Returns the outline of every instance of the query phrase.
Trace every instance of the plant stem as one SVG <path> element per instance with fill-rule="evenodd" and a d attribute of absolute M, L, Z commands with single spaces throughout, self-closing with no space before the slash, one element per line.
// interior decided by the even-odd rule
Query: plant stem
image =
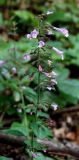
<path fill-rule="evenodd" d="M 37 102 L 36 107 L 35 120 L 35 124 L 38 120 L 38 116 L 37 115 L 40 102 L 40 74 L 41 76 L 40 71 L 38 71 L 38 82 L 37 87 L 38 85 L 37 89 L 38 87 L 37 94 Z M 37 66 L 39 69 L 40 61 L 40 52 L 39 48 L 35 49 L 39 51 L 37 53 L 38 55 L 37 62 Z M 32 133 L 32 151 L 34 151 L 33 140 L 34 142 L 34 133 Z M 41 23 L 39 19 L 39 34 L 38 41 L 40 40 L 40 30 L 41 24 L 40 23 Z M 33 160 L 33 156 L 32 159 Z M 39 128 L 38 127 L 38 129 L 39 129 Z"/>
<path fill-rule="evenodd" d="M 37 119 L 37 114 L 39 106 L 40 100 L 40 72 L 39 70 L 38 77 L 38 95 L 37 100 L 36 113 L 36 121 Z M 38 66 L 39 68 L 40 60 L 40 56 L 39 47 L 38 49 Z"/>
<path fill-rule="evenodd" d="M 40 101 L 40 70 L 38 73 L 38 90 L 37 94 L 38 92 L 37 102 L 36 109 L 35 118 L 35 122 L 37 122 L 37 117 L 38 119 L 37 115 Z M 31 144 L 32 150 L 32 152 L 34 152 L 34 148 L 33 144 L 34 140 L 34 133 L 32 133 L 32 141 L 31 142 L 32 146 Z M 38 62 L 37 66 L 39 67 L 40 61 L 40 56 L 39 47 L 38 50 L 38 61 L 36 62 Z M 33 157 L 30 159 L 33 160 Z"/>
<path fill-rule="evenodd" d="M 40 71 L 38 71 L 38 96 L 37 100 L 36 113 L 36 121 L 37 119 L 37 115 L 40 101 Z M 40 61 L 40 51 L 38 47 L 38 57 L 37 66 L 39 69 Z M 39 20 L 39 33 L 38 42 L 40 39 L 40 32 L 41 24 L 41 20 Z"/>

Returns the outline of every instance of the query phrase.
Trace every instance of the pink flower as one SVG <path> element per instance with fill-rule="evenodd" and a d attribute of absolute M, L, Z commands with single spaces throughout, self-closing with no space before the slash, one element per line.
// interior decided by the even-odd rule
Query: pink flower
<path fill-rule="evenodd" d="M 31 56 L 29 54 L 25 54 L 23 57 L 24 60 L 26 60 L 30 61 L 31 60 Z"/>
<path fill-rule="evenodd" d="M 48 33 L 46 34 L 51 35 L 53 34 L 51 30 L 48 30 Z"/>
<path fill-rule="evenodd" d="M 40 72 L 44 71 L 43 70 L 41 65 L 38 66 L 38 71 Z"/>
<path fill-rule="evenodd" d="M 37 37 L 39 33 L 35 28 L 30 34 L 27 34 L 27 37 L 28 39 L 37 38 Z"/>
<path fill-rule="evenodd" d="M 54 29 L 59 32 L 60 32 L 66 37 L 70 36 L 69 35 L 68 30 L 65 28 L 61 28 L 53 27 L 53 29 Z"/>
<path fill-rule="evenodd" d="M 48 152 L 46 151 L 48 150 L 43 150 L 44 153 Z"/>
<path fill-rule="evenodd" d="M 60 50 L 54 47 L 52 47 L 52 51 L 53 49 L 59 56 L 60 54 L 62 61 L 64 58 L 63 51 Z"/>
<path fill-rule="evenodd" d="M 39 33 L 35 28 L 31 33 L 31 37 L 33 38 L 37 38 L 37 37 Z"/>
<path fill-rule="evenodd" d="M 32 115 L 34 113 L 31 112 L 28 114 Z"/>
<path fill-rule="evenodd" d="M 27 38 L 30 39 L 32 39 L 31 34 L 27 34 Z"/>
<path fill-rule="evenodd" d="M 2 60 L 0 60 L 0 67 L 2 67 L 6 62 Z"/>
<path fill-rule="evenodd" d="M 33 158 L 36 158 L 37 156 L 37 154 L 33 152 L 32 155 Z"/>
<path fill-rule="evenodd" d="M 44 46 L 45 46 L 45 42 L 41 40 L 41 41 L 38 42 L 38 47 L 41 48 Z"/>

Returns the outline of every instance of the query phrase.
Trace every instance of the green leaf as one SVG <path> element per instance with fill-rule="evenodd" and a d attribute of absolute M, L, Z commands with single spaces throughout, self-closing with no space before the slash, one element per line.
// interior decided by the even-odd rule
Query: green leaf
<path fill-rule="evenodd" d="M 37 101 L 37 95 L 35 91 L 31 88 L 30 87 L 26 87 L 26 89 L 24 89 L 24 94 L 26 98 L 27 99 L 31 102 L 36 103 Z"/>
<path fill-rule="evenodd" d="M 26 114 L 25 114 L 23 118 L 22 125 L 23 127 L 24 125 L 24 129 L 25 127 L 28 131 L 28 120 Z"/>
<path fill-rule="evenodd" d="M 49 118 L 49 115 L 43 112 L 39 112 L 39 110 L 37 114 L 38 117 L 42 117 Z"/>
<path fill-rule="evenodd" d="M 52 134 L 50 130 L 48 130 L 50 129 L 44 126 L 40 126 L 42 127 L 39 127 L 39 131 L 38 136 L 40 139 L 46 138 L 51 136 L 52 138 Z"/>
<path fill-rule="evenodd" d="M 12 160 L 12 158 L 8 158 L 3 156 L 0 156 L 0 160 Z"/>
<path fill-rule="evenodd" d="M 11 127 L 10 130 L 15 131 L 17 131 L 21 133 L 22 135 L 27 136 L 29 135 L 29 133 L 27 125 L 27 121 L 25 119 L 22 123 L 14 122 Z"/>
<path fill-rule="evenodd" d="M 25 76 L 25 78 L 24 76 L 21 82 L 21 84 L 25 85 L 23 84 L 27 85 L 26 84 L 28 85 L 30 80 L 29 81 L 29 76 Z"/>
<path fill-rule="evenodd" d="M 3 17 L 1 12 L 0 14 L 0 25 L 3 25 L 4 23 Z"/>
<path fill-rule="evenodd" d="M 66 79 L 68 78 L 66 77 L 68 77 L 70 72 L 69 71 L 67 68 L 65 68 L 58 66 L 55 70 L 57 74 L 57 79 L 58 81 L 62 81 Z"/>
<path fill-rule="evenodd" d="M 15 42 L 16 45 L 18 49 L 19 47 L 19 50 L 27 52 L 30 52 L 31 49 L 35 49 L 37 46 L 37 39 L 34 39 L 30 41 L 27 39 L 23 38 L 18 41 L 20 42 Z"/>
<path fill-rule="evenodd" d="M 34 17 L 34 16 L 31 12 L 23 10 L 22 11 L 18 10 L 19 11 L 15 11 L 15 15 L 20 18 L 27 21 L 27 20 L 35 18 Z"/>
<path fill-rule="evenodd" d="M 56 11 L 58 12 L 55 12 L 48 17 L 47 20 L 51 23 L 58 21 L 60 21 L 63 22 L 61 21 L 67 22 L 72 21 L 72 17 L 71 13 L 66 12 L 59 10 Z"/>
<path fill-rule="evenodd" d="M 60 91 L 66 94 L 75 98 L 79 99 L 79 80 L 72 79 L 70 80 L 58 81 L 58 87 Z"/>
<path fill-rule="evenodd" d="M 31 127 L 34 133 L 37 137 L 41 139 L 49 137 L 52 137 L 52 134 L 50 130 L 48 130 L 50 129 L 45 126 L 41 124 L 37 124 L 40 122 L 37 123 L 32 123 Z"/>

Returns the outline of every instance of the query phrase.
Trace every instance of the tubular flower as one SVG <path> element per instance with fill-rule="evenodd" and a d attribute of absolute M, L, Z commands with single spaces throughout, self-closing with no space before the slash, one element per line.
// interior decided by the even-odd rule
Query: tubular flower
<path fill-rule="evenodd" d="M 54 47 L 52 47 L 53 52 L 54 50 L 59 56 L 60 54 L 62 61 L 64 58 L 63 51 L 60 50 Z"/>
<path fill-rule="evenodd" d="M 32 39 L 31 34 L 27 34 L 27 38 L 30 39 Z"/>
<path fill-rule="evenodd" d="M 45 42 L 41 40 L 41 41 L 38 42 L 38 47 L 41 48 L 44 46 L 45 46 Z"/>
<path fill-rule="evenodd" d="M 38 71 L 40 72 L 44 71 L 43 70 L 41 65 L 38 66 Z"/>
<path fill-rule="evenodd" d="M 61 28 L 53 27 L 53 29 L 54 29 L 59 32 L 60 32 L 66 37 L 70 36 L 69 35 L 68 30 L 65 28 Z"/>
<path fill-rule="evenodd" d="M 35 28 L 31 33 L 31 37 L 33 38 L 37 38 L 37 37 L 39 33 Z"/>
<path fill-rule="evenodd" d="M 35 28 L 30 34 L 27 34 L 27 37 L 28 39 L 37 38 L 37 37 L 39 33 Z"/>
<path fill-rule="evenodd" d="M 23 57 L 24 60 L 26 60 L 30 61 L 31 60 L 31 56 L 29 54 L 25 54 Z"/>
<path fill-rule="evenodd" d="M 57 73 L 53 71 L 51 72 L 43 72 L 46 77 L 52 78 L 53 76 L 53 78 L 57 76 Z"/>

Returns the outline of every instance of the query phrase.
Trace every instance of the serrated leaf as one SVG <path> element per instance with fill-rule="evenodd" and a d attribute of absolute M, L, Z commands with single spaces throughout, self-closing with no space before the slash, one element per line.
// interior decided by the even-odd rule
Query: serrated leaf
<path fill-rule="evenodd" d="M 35 91 L 31 88 L 30 87 L 26 87 L 25 91 L 24 89 L 24 94 L 26 98 L 27 99 L 31 102 L 36 103 L 37 101 L 37 95 Z"/>
<path fill-rule="evenodd" d="M 11 127 L 10 130 L 15 131 L 17 131 L 21 133 L 22 135 L 27 136 L 29 135 L 28 130 L 28 129 L 27 125 L 23 123 L 22 125 L 22 123 L 14 122 Z"/>
<path fill-rule="evenodd" d="M 38 117 L 42 117 L 49 118 L 49 115 L 43 112 L 39 112 L 39 110 L 37 114 Z"/>

